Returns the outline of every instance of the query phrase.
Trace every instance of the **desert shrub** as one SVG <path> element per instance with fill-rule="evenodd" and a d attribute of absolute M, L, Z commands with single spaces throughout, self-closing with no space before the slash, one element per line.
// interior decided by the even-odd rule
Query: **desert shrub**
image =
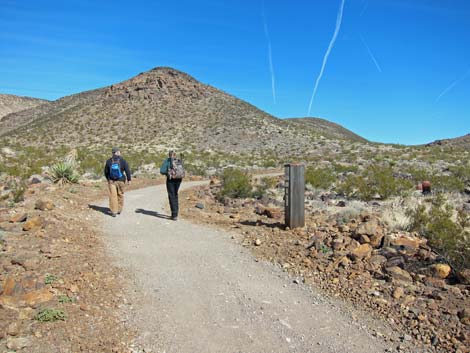
<path fill-rule="evenodd" d="M 272 177 L 264 177 L 262 178 L 261 178 L 260 182 L 252 193 L 252 196 L 255 198 L 260 199 L 267 194 L 270 189 L 274 189 L 276 187 L 277 183 L 277 182 L 276 178 Z"/>
<path fill-rule="evenodd" d="M 75 166 L 73 163 L 62 161 L 64 162 L 59 162 L 50 167 L 49 178 L 55 183 L 60 185 L 64 185 L 68 183 L 78 183 L 79 177 L 75 170 Z"/>
<path fill-rule="evenodd" d="M 12 195 L 12 199 L 14 203 L 18 203 L 19 202 L 24 201 L 24 195 L 27 188 L 26 182 L 23 180 L 17 180 L 15 179 L 11 184 Z"/>
<path fill-rule="evenodd" d="M 462 212 L 456 212 L 454 208 L 447 202 L 442 194 L 438 194 L 433 197 L 429 208 L 424 205 L 420 205 L 408 213 L 411 220 L 410 230 L 419 232 L 422 235 L 427 238 L 431 247 L 448 261 L 454 269 L 458 270 L 470 267 L 470 235 L 467 228 L 470 221 L 468 215 Z"/>
<path fill-rule="evenodd" d="M 238 169 L 232 168 L 228 168 L 223 171 L 222 178 L 222 188 L 219 194 L 223 197 L 236 198 L 244 198 L 252 196 L 252 189 L 253 189 L 250 178 L 248 174 Z"/>
<path fill-rule="evenodd" d="M 42 322 L 51 322 L 59 320 L 64 320 L 66 319 L 66 315 L 63 310 L 58 309 L 44 308 L 46 309 L 42 309 L 35 317 L 35 320 Z"/>
<path fill-rule="evenodd" d="M 315 188 L 326 189 L 330 188 L 336 179 L 336 176 L 333 170 L 329 168 L 320 168 L 308 167 L 305 174 L 305 182 L 311 185 Z"/>
<path fill-rule="evenodd" d="M 406 191 L 412 189 L 414 183 L 408 180 L 394 178 L 392 167 L 376 166 L 374 165 L 367 168 L 359 175 L 349 175 L 341 182 L 337 188 L 337 191 L 347 196 L 351 196 L 363 200 L 368 201 L 372 199 L 375 195 L 379 195 L 383 199 L 387 199 L 393 196 L 397 196 L 401 195 Z"/>

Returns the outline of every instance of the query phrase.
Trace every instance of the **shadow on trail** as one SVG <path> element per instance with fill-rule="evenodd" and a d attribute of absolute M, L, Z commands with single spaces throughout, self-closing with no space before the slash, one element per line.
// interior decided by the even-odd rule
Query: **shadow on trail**
<path fill-rule="evenodd" d="M 89 208 L 94 210 L 98 212 L 100 212 L 106 215 L 111 216 L 110 209 L 107 207 L 105 207 L 94 205 L 89 204 L 88 206 Z"/>
<path fill-rule="evenodd" d="M 139 208 L 135 210 L 135 213 L 139 213 L 142 214 L 159 218 L 166 219 L 171 219 L 171 217 L 166 215 L 161 214 L 155 211 L 146 210 L 144 209 Z"/>

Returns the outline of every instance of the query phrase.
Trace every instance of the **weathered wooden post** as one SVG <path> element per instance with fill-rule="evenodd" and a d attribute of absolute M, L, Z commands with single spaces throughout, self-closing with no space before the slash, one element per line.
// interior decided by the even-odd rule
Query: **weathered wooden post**
<path fill-rule="evenodd" d="M 303 164 L 295 163 L 285 164 L 285 179 L 286 183 L 285 188 L 285 222 L 286 226 L 291 228 L 304 227 L 305 223 L 305 167 Z"/>

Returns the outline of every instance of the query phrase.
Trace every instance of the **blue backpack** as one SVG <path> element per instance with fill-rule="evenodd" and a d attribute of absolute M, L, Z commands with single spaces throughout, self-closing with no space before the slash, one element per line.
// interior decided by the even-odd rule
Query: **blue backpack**
<path fill-rule="evenodd" d="M 124 177 L 123 176 L 121 169 L 120 163 L 120 159 L 119 158 L 117 159 L 112 159 L 112 164 L 110 170 L 110 179 L 115 180 L 119 180 Z"/>

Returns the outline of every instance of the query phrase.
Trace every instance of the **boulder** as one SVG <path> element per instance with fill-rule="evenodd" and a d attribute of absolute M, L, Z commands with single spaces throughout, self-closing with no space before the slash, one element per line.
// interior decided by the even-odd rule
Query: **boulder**
<path fill-rule="evenodd" d="M 395 237 L 392 237 L 390 241 L 392 245 L 397 246 L 401 246 L 412 249 L 417 249 L 421 246 L 424 246 L 427 242 L 427 240 L 409 235 L 399 235 Z"/>
<path fill-rule="evenodd" d="M 9 220 L 9 222 L 14 223 L 16 223 L 25 222 L 27 218 L 27 214 L 25 213 L 19 213 L 12 215 Z"/>
<path fill-rule="evenodd" d="M 470 285 L 470 269 L 465 269 L 463 270 L 458 272 L 457 275 L 459 282 L 466 285 Z"/>
<path fill-rule="evenodd" d="M 42 228 L 44 224 L 44 220 L 40 217 L 38 216 L 36 216 L 26 221 L 23 227 L 23 230 L 26 231 L 34 230 Z"/>
<path fill-rule="evenodd" d="M 389 267 L 384 270 L 391 276 L 392 280 L 393 279 L 400 282 L 412 282 L 412 278 L 410 274 L 405 270 L 397 266 L 392 266 L 394 267 Z"/>
<path fill-rule="evenodd" d="M 392 295 L 394 299 L 398 299 L 402 297 L 404 294 L 404 289 L 401 287 L 396 287 L 394 290 Z"/>
<path fill-rule="evenodd" d="M 32 346 L 32 342 L 31 338 L 27 337 L 8 337 L 7 340 L 6 344 L 8 349 L 10 349 L 14 351 L 18 351 L 23 349 L 24 348 Z"/>
<path fill-rule="evenodd" d="M 357 260 L 366 258 L 370 256 L 372 252 L 372 247 L 368 244 L 364 244 L 360 245 L 353 250 L 352 251 L 350 255 L 353 260 Z"/>
<path fill-rule="evenodd" d="M 55 206 L 52 201 L 48 200 L 44 200 L 40 199 L 41 200 L 37 200 L 35 204 L 35 209 L 41 210 L 42 211 L 53 210 Z"/>
<path fill-rule="evenodd" d="M 462 323 L 466 325 L 470 325 L 470 308 L 465 308 L 458 312 L 458 316 Z"/>
<path fill-rule="evenodd" d="M 439 278 L 444 279 L 448 277 L 451 272 L 451 268 L 449 265 L 445 264 L 435 264 L 430 266 L 430 270 L 433 276 Z"/>
<path fill-rule="evenodd" d="M 35 184 L 39 184 L 44 182 L 44 177 L 40 175 L 34 174 L 36 175 L 32 175 L 28 180 L 28 184 L 30 185 Z"/>

